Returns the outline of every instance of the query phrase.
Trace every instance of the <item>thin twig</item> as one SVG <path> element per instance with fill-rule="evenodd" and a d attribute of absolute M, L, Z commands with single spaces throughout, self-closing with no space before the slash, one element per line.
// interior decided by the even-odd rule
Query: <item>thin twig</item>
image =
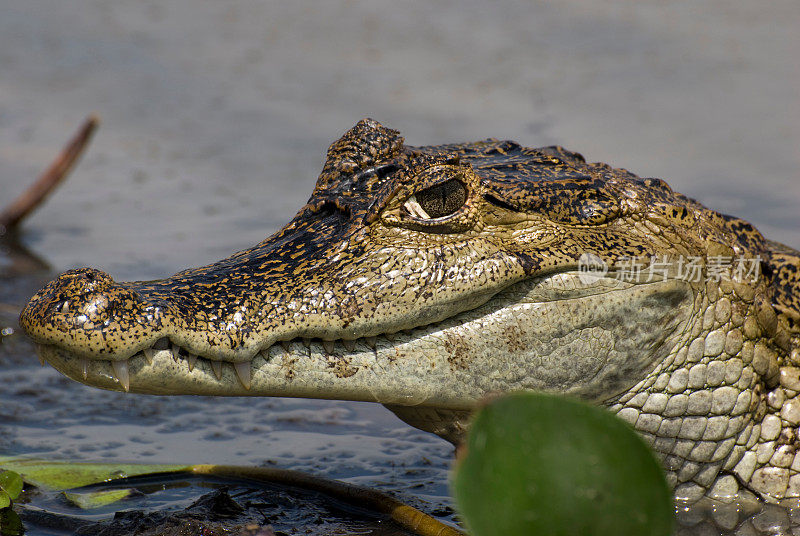
<path fill-rule="evenodd" d="M 36 208 L 65 177 L 73 166 L 87 145 L 100 120 L 92 114 L 84 123 L 80 129 L 40 178 L 0 213 L 0 236 L 16 227 L 32 210 Z"/>

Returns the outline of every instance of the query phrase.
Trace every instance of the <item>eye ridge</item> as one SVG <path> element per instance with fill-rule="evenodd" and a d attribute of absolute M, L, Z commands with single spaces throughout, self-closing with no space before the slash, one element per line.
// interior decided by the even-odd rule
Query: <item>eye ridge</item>
<path fill-rule="evenodd" d="M 419 206 L 426 213 L 430 219 L 436 219 L 448 216 L 458 211 L 467 202 L 467 191 L 464 183 L 457 179 L 451 179 L 419 191 L 414 195 L 414 199 Z"/>

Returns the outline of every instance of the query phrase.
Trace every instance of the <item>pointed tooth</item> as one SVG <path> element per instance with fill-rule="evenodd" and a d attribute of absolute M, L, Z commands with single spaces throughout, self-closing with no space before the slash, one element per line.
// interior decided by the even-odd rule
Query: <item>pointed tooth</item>
<path fill-rule="evenodd" d="M 352 352 L 355 350 L 355 344 L 353 340 L 349 340 L 343 339 L 342 342 L 347 351 Z"/>
<path fill-rule="evenodd" d="M 240 382 L 245 389 L 249 390 L 251 383 L 251 364 L 248 360 L 247 362 L 241 362 L 233 363 L 233 367 Z"/>
<path fill-rule="evenodd" d="M 322 344 L 325 350 L 328 354 L 332 354 L 334 351 L 335 346 L 334 341 L 330 341 L 324 340 L 323 339 Z"/>
<path fill-rule="evenodd" d="M 280 343 L 283 349 L 288 353 L 290 352 L 290 345 L 289 341 L 280 341 Z"/>
<path fill-rule="evenodd" d="M 311 346 L 311 339 L 309 338 L 303 338 L 302 341 L 306 348 L 310 348 Z"/>
<path fill-rule="evenodd" d="M 186 358 L 189 367 L 190 373 L 194 368 L 196 364 L 198 357 L 197 355 L 191 353 L 187 353 Z"/>
<path fill-rule="evenodd" d="M 152 365 L 154 357 L 155 351 L 155 350 L 151 348 L 147 348 L 143 350 L 143 353 L 148 363 L 148 364 Z"/>
<path fill-rule="evenodd" d="M 172 343 L 172 356 L 174 361 L 178 360 L 180 356 L 180 347 L 176 344 Z"/>
<path fill-rule="evenodd" d="M 390 341 L 394 341 L 396 337 L 396 334 L 394 333 L 385 333 L 384 336 Z"/>
<path fill-rule="evenodd" d="M 112 361 L 112 365 L 116 379 L 119 382 L 126 392 L 129 391 L 129 379 L 128 360 L 123 360 L 121 361 Z"/>
<path fill-rule="evenodd" d="M 212 360 L 209 362 L 211 363 L 211 367 L 218 381 L 222 379 L 222 364 L 220 361 Z"/>
<path fill-rule="evenodd" d="M 40 353 L 38 355 L 41 366 L 44 367 L 46 363 L 44 356 Z"/>
<path fill-rule="evenodd" d="M 377 337 L 373 336 L 368 336 L 364 338 L 364 339 L 369 347 L 375 350 L 377 341 Z"/>
<path fill-rule="evenodd" d="M 85 358 L 81 360 L 81 366 L 83 379 L 86 380 L 88 376 L 88 374 L 89 360 Z"/>

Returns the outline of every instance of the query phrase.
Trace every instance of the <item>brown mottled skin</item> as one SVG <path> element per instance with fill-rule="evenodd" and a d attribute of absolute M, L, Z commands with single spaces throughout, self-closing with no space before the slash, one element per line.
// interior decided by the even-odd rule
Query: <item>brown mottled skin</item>
<path fill-rule="evenodd" d="M 675 192 L 660 179 L 644 179 L 557 147 L 530 149 L 506 140 L 422 147 L 405 146 L 398 132 L 364 119 L 332 145 L 312 197 L 287 226 L 258 245 L 209 266 L 187 270 L 158 281 L 119 283 L 93 268 L 68 271 L 39 291 L 21 314 L 21 324 L 48 361 L 73 378 L 102 387 L 160 394 L 278 395 L 379 401 L 408 422 L 453 440 L 461 434 L 468 411 L 487 393 L 527 388 L 562 392 L 604 404 L 632 424 L 660 455 L 678 497 L 729 496 L 744 486 L 771 500 L 800 496 L 800 438 L 800 326 L 800 252 L 767 240 L 747 222 L 711 210 Z M 750 260 L 760 271 L 756 277 L 711 276 L 713 260 Z M 584 284 L 579 277 L 578 260 L 587 251 L 599 256 L 612 268 L 608 275 Z M 679 259 L 697 258 L 703 277 L 691 281 L 674 271 Z M 632 258 L 642 259 L 643 273 L 625 282 L 620 270 Z M 652 259 L 671 261 L 672 268 L 656 278 L 646 273 Z"/>

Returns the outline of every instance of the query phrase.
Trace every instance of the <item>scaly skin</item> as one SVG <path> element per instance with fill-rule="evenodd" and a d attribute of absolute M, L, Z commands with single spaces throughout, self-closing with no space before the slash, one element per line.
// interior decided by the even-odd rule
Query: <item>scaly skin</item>
<path fill-rule="evenodd" d="M 715 212 L 671 190 L 662 180 L 641 178 L 556 147 L 532 149 L 501 141 L 408 148 L 397 132 L 365 119 L 332 145 L 312 198 L 286 227 L 256 246 L 213 264 L 156 281 L 116 283 L 107 274 L 91 269 L 70 270 L 38 292 L 23 311 L 20 324 L 38 344 L 42 356 L 65 374 L 94 386 L 159 394 L 272 395 L 377 401 L 386 404 L 407 422 L 456 441 L 469 412 L 485 394 L 525 388 L 562 392 L 605 405 L 639 430 L 660 456 L 679 497 L 726 496 L 744 486 L 771 500 L 800 496 L 800 457 L 795 460 L 800 409 L 800 369 L 797 292 L 800 253 L 765 239 L 747 222 Z M 715 277 L 714 266 L 723 258 L 745 259 L 762 272 L 756 277 Z M 580 256 L 590 251 L 610 265 L 610 273 L 589 278 L 578 272 Z M 682 276 L 679 261 L 694 257 L 701 271 L 696 278 Z M 644 268 L 637 276 L 623 269 L 632 257 L 640 259 Z"/>

